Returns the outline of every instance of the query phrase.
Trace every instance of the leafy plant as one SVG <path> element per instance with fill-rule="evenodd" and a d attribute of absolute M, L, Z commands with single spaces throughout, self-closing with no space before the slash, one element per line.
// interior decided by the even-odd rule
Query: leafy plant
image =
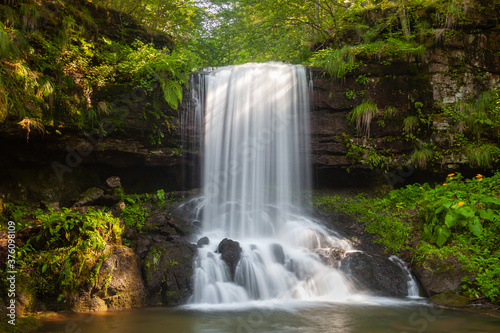
<path fill-rule="evenodd" d="M 419 122 L 419 118 L 415 116 L 407 116 L 403 121 L 403 131 L 407 134 L 414 133 L 414 132 L 418 126 Z"/>
<path fill-rule="evenodd" d="M 324 49 L 317 52 L 311 59 L 311 65 L 324 68 L 328 73 L 336 78 L 341 78 L 354 69 L 359 67 L 360 63 L 356 61 L 355 54 L 350 47 L 345 47 L 341 49 Z"/>
<path fill-rule="evenodd" d="M 447 176 L 444 183 L 433 187 L 428 184 L 412 184 L 400 189 L 391 191 L 385 195 L 368 198 L 363 195 L 355 197 L 327 196 L 318 196 L 313 199 L 316 207 L 329 212 L 341 212 L 357 216 L 359 223 L 363 223 L 366 230 L 379 236 L 377 242 L 381 243 L 387 250 L 399 255 L 405 256 L 415 264 L 425 266 L 428 260 L 442 260 L 446 258 L 452 258 L 461 264 L 463 269 L 471 273 L 463 282 L 463 291 L 470 297 L 487 297 L 490 301 L 498 302 L 500 273 L 500 197 L 500 172 L 490 177 L 485 177 L 479 174 L 471 179 L 465 179 L 459 174 L 452 173 Z"/>
<path fill-rule="evenodd" d="M 419 167 L 425 168 L 427 164 L 432 158 L 434 156 L 434 152 L 431 148 L 429 144 L 421 142 L 419 142 L 415 147 L 411 159 Z"/>
<path fill-rule="evenodd" d="M 481 145 L 471 144 L 466 149 L 466 156 L 468 161 L 471 166 L 487 168 L 485 167 L 491 167 L 493 164 L 498 162 L 500 154 L 500 148 L 492 144 L 485 144 Z"/>
<path fill-rule="evenodd" d="M 366 137 L 370 137 L 370 125 L 372 120 L 379 112 L 377 106 L 369 101 L 365 100 L 365 101 L 353 109 L 347 116 L 347 118 L 350 124 L 355 122 L 357 131 L 360 134 Z"/>

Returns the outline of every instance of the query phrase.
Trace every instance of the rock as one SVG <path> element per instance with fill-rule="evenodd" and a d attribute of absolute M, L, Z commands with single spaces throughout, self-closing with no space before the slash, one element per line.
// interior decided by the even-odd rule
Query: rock
<path fill-rule="evenodd" d="M 117 203 L 111 208 L 112 215 L 115 217 L 120 217 L 120 216 L 122 212 L 126 207 L 126 206 L 125 202 L 121 201 Z"/>
<path fill-rule="evenodd" d="M 125 246 L 117 246 L 104 262 L 99 272 L 99 278 L 98 282 L 102 287 L 102 295 L 108 309 L 132 308 L 144 306 L 145 302 L 146 292 L 141 272 L 141 260 L 131 249 Z"/>
<path fill-rule="evenodd" d="M 433 304 L 440 306 L 451 307 L 466 307 L 469 299 L 463 295 L 459 295 L 455 293 L 444 293 L 442 294 L 438 294 L 434 295 L 430 298 L 430 302 Z"/>
<path fill-rule="evenodd" d="M 178 240 L 171 242 L 166 242 L 153 245 L 151 249 L 144 258 L 143 265 L 143 273 L 146 283 L 148 305 L 178 305 L 185 301 L 192 293 L 193 260 L 197 253 L 196 246 L 183 240 Z"/>
<path fill-rule="evenodd" d="M 422 284 L 431 295 L 445 293 L 456 292 L 462 282 L 463 278 L 472 275 L 460 268 L 463 266 L 455 257 L 450 256 L 446 258 L 440 258 L 434 257 L 427 258 L 425 266 L 417 266 L 415 272 Z"/>
<path fill-rule="evenodd" d="M 333 248 L 325 249 L 321 249 L 316 252 L 320 257 L 324 263 L 330 266 L 335 268 L 339 268 L 342 260 L 345 256 L 347 252 L 343 249 L 335 247 L 331 247 Z"/>
<path fill-rule="evenodd" d="M 76 312 L 97 311 L 101 311 L 108 310 L 105 301 L 101 298 L 95 295 L 93 295 L 88 291 L 82 291 L 72 298 L 71 303 L 71 310 Z"/>
<path fill-rule="evenodd" d="M 204 246 L 209 244 L 209 238 L 205 236 L 205 237 L 200 238 L 197 243 L 197 247 L 200 248 Z"/>
<path fill-rule="evenodd" d="M 232 239 L 224 238 L 219 244 L 218 248 L 218 252 L 221 253 L 221 259 L 226 262 L 229 267 L 231 274 L 232 278 L 234 279 L 235 270 L 238 263 L 241 257 L 242 250 L 239 244 L 239 242 L 231 240 Z"/>
<path fill-rule="evenodd" d="M 275 243 L 270 245 L 271 251 L 273 254 L 274 258 L 277 263 L 284 264 L 285 262 L 285 254 L 283 248 L 280 244 Z"/>
<path fill-rule="evenodd" d="M 54 202 L 53 202 L 42 200 L 41 203 L 41 208 L 44 209 L 51 209 L 54 211 L 60 211 L 60 203 L 56 201 Z"/>
<path fill-rule="evenodd" d="M 122 188 L 120 177 L 116 176 L 112 176 L 112 177 L 107 178 L 105 182 L 106 182 L 106 185 L 111 189 Z"/>
<path fill-rule="evenodd" d="M 150 216 L 146 218 L 145 223 L 146 224 L 165 224 L 166 222 L 166 218 L 165 214 L 159 213 Z"/>
<path fill-rule="evenodd" d="M 96 187 L 92 188 L 90 188 L 80 195 L 73 205 L 73 207 L 76 207 L 89 206 L 93 205 L 96 200 L 100 198 L 104 195 L 104 190 Z"/>
<path fill-rule="evenodd" d="M 127 224 L 123 223 L 124 225 L 123 234 L 122 232 L 122 237 L 126 238 L 130 240 L 137 240 L 138 238 L 138 234 L 135 228 L 132 227 Z"/>
<path fill-rule="evenodd" d="M 141 255 L 148 251 L 148 248 L 151 243 L 151 240 L 146 236 L 141 235 L 138 239 L 137 242 L 137 247 L 136 252 L 140 255 Z"/>
<path fill-rule="evenodd" d="M 340 268 L 355 284 L 359 288 L 370 292 L 378 296 L 389 296 L 396 297 L 407 296 L 408 292 L 407 281 L 407 275 L 397 264 L 385 257 L 380 255 L 372 255 L 362 252 L 352 252 L 347 254 L 341 262 Z"/>
<path fill-rule="evenodd" d="M 141 272 L 141 260 L 131 249 L 125 246 L 115 246 L 107 248 L 109 255 L 105 258 L 99 271 L 95 285 L 88 290 L 81 290 L 70 297 L 71 309 L 74 311 L 93 311 L 111 309 L 122 309 L 140 307 L 145 305 L 146 296 L 146 292 Z"/>
<path fill-rule="evenodd" d="M 121 201 L 121 197 L 116 195 L 103 195 L 94 201 L 93 204 L 99 206 L 112 207 L 119 203 Z"/>

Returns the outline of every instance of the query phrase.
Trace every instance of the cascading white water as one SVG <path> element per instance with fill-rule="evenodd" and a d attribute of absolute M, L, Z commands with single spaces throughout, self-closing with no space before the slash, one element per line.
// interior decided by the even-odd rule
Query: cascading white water
<path fill-rule="evenodd" d="M 341 272 L 322 263 L 318 254 L 321 249 L 335 247 L 351 250 L 349 242 L 329 232 L 303 213 L 301 206 L 303 191 L 309 189 L 309 92 L 305 67 L 276 63 L 249 64 L 218 69 L 205 77 L 206 96 L 204 132 L 202 186 L 203 193 L 202 234 L 209 237 L 210 243 L 199 250 L 195 265 L 193 303 L 228 303 L 274 299 L 307 299 L 324 298 L 334 300 L 343 300 L 351 296 L 350 286 Z M 218 247 L 223 237 L 238 241 L 242 249 L 241 257 L 233 273 L 221 258 Z"/>
<path fill-rule="evenodd" d="M 398 257 L 393 255 L 389 259 L 399 265 L 400 268 L 404 271 L 407 276 L 408 296 L 409 297 L 417 297 L 417 299 L 420 295 L 420 291 L 417 282 L 415 278 L 411 273 L 407 266 L 406 268 L 405 262 Z"/>

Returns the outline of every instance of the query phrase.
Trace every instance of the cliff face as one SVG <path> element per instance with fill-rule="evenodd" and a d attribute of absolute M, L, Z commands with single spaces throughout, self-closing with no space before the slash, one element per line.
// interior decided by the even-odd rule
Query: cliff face
<path fill-rule="evenodd" d="M 356 185 L 356 180 L 366 181 L 372 179 L 379 162 L 384 168 L 395 169 L 403 165 L 414 165 L 410 157 L 416 145 L 424 143 L 444 152 L 422 169 L 437 173 L 464 168 L 468 161 L 463 155 L 450 152 L 454 129 L 443 110 L 461 100 L 474 99 L 480 92 L 500 88 L 500 32 L 495 28 L 485 27 L 456 32 L 454 36 L 447 38 L 439 45 L 428 48 L 424 61 L 391 62 L 377 59 L 365 59 L 362 66 L 341 79 L 330 78 L 317 69 L 311 69 L 313 80 L 311 123 L 312 162 L 315 168 L 315 180 L 318 185 Z M 102 101 L 115 101 L 123 113 L 121 123 L 105 120 L 101 124 L 107 134 L 100 132 L 64 131 L 59 135 L 43 135 L 32 133 L 27 141 L 26 132 L 17 127 L 5 127 L 0 134 L 0 146 L 2 150 L 2 192 L 18 191 L 36 199 L 63 200 L 113 175 L 121 176 L 125 186 L 138 191 L 151 191 L 161 187 L 171 190 L 181 189 L 182 180 L 196 174 L 194 163 L 199 157 L 197 151 L 185 152 L 181 157 L 181 144 L 180 115 L 186 112 L 190 104 L 187 90 L 180 111 L 173 111 L 158 98 L 160 90 L 147 91 L 128 86 L 112 86 L 94 95 L 95 105 Z M 150 125 L 140 116 L 153 100 L 156 107 L 171 115 L 171 123 L 160 143 L 153 144 L 147 134 Z M 348 114 L 364 101 L 370 101 L 379 111 L 370 122 L 370 136 L 366 138 L 356 133 L 355 124 L 347 121 Z M 404 118 L 413 115 L 421 119 L 418 135 L 412 138 L 403 131 Z M 342 181 L 348 168 L 355 176 L 353 182 Z M 388 115 L 383 111 L 389 108 L 396 110 Z M 195 180 L 188 186 L 198 186 Z"/>

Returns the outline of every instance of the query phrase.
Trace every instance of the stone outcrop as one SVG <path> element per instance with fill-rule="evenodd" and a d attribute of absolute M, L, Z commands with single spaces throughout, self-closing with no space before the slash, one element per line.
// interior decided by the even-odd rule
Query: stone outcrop
<path fill-rule="evenodd" d="M 341 262 L 340 268 L 355 284 L 358 289 L 366 291 L 378 296 L 408 296 L 407 276 L 398 265 L 387 258 L 383 256 L 375 254 L 370 254 L 362 252 L 352 252 L 345 255 Z"/>
<path fill-rule="evenodd" d="M 146 305 L 146 291 L 143 280 L 141 270 L 141 260 L 137 254 L 131 249 L 125 246 L 112 246 L 106 250 L 108 254 L 102 263 L 95 284 L 88 289 L 82 290 L 71 296 L 70 300 L 71 304 L 71 309 L 75 311 L 91 311 L 111 309 L 118 309 L 140 307 Z"/>
<path fill-rule="evenodd" d="M 394 62 L 382 64 L 379 59 L 363 59 L 363 65 L 341 79 L 330 78 L 318 69 L 311 69 L 313 80 L 311 122 L 311 158 L 315 172 L 316 186 L 354 185 L 372 180 L 375 173 L 365 164 L 348 156 L 350 143 L 372 149 L 394 166 L 407 164 L 414 147 L 413 143 L 402 140 L 402 121 L 406 116 L 420 113 L 431 122 L 424 132 L 425 140 L 443 146 L 448 145 L 448 123 L 441 111 L 459 100 L 474 98 L 480 92 L 500 87 L 500 33 L 493 28 L 486 27 L 465 29 L 428 48 L 423 61 Z M 2 128 L 0 132 L 0 148 L 3 153 L 0 167 L 6 171 L 0 182 L 0 192 L 13 188 L 22 195 L 40 200 L 59 201 L 73 197 L 86 188 L 100 185 L 109 175 L 109 170 L 125 179 L 135 178 L 134 184 L 141 183 L 144 191 L 152 191 L 158 188 L 158 178 L 167 190 L 179 190 L 186 180 L 191 187 L 199 187 L 197 166 L 200 152 L 192 145 L 199 140 L 199 133 L 189 127 L 183 146 L 192 149 L 181 151 L 180 115 L 189 109 L 187 89 L 179 112 L 173 111 L 164 103 L 157 107 L 178 120 L 175 129 L 166 135 L 160 144 L 151 144 L 147 134 L 147 125 L 140 116 L 147 104 L 159 91 L 147 93 L 137 88 L 120 85 L 95 93 L 95 103 L 104 100 L 111 103 L 115 100 L 128 109 L 127 116 L 119 128 L 112 126 L 107 136 L 94 132 L 63 130 L 61 135 L 40 135 L 33 132 L 27 144 L 25 135 L 18 126 Z M 370 140 L 357 139 L 354 124 L 348 124 L 347 114 L 364 100 L 370 100 L 381 111 L 370 124 Z M 462 158 L 443 156 L 442 163 L 437 168 L 456 168 L 468 162 Z M 382 111 L 389 106 L 397 109 L 396 115 L 388 118 L 382 117 Z M 347 167 L 355 177 L 345 177 Z M 121 184 L 130 188 L 131 184 Z"/>
<path fill-rule="evenodd" d="M 454 293 L 462 284 L 462 279 L 465 277 L 470 277 L 470 273 L 460 268 L 463 266 L 457 259 L 451 256 L 446 258 L 427 258 L 425 266 L 419 266 L 415 268 L 416 275 L 425 287 L 431 296 L 437 294 Z"/>
<path fill-rule="evenodd" d="M 221 258 L 228 266 L 230 270 L 232 278 L 234 278 L 235 274 L 236 267 L 241 257 L 242 250 L 240 246 L 239 242 L 231 240 L 232 239 L 224 238 L 219 244 L 218 248 L 218 252 L 221 253 Z"/>

